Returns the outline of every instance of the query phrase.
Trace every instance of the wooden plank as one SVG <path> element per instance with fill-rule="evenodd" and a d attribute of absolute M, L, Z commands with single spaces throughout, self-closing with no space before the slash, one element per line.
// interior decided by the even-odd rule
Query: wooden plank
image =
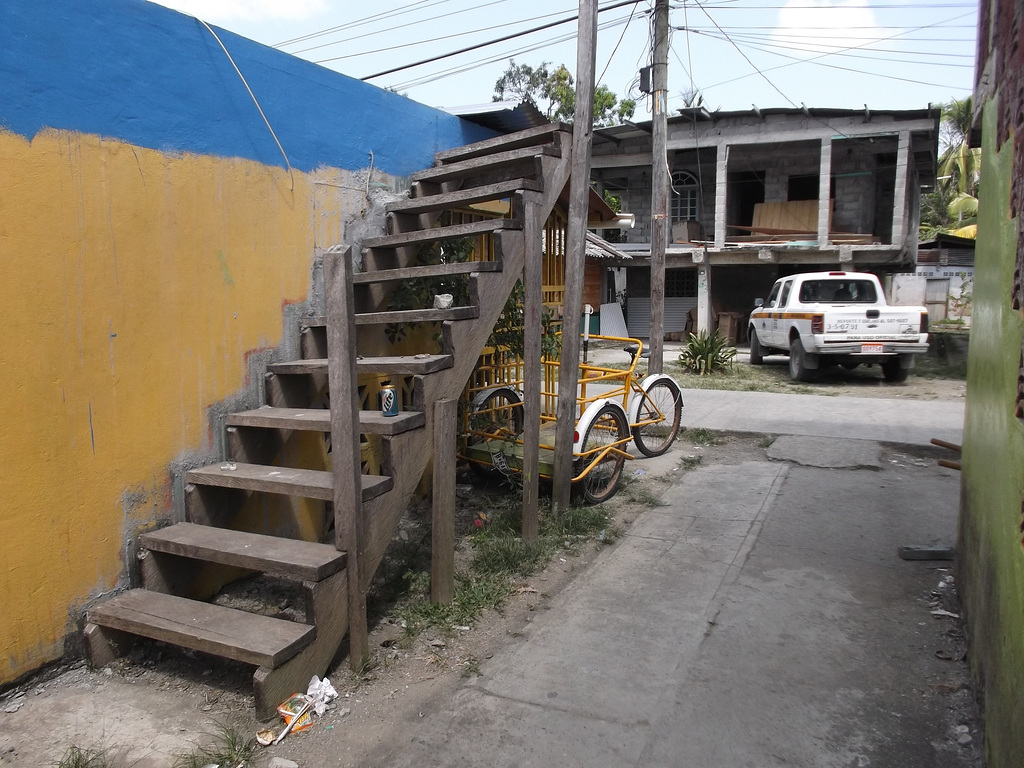
<path fill-rule="evenodd" d="M 428 374 L 451 367 L 453 359 L 451 355 L 437 355 L 422 354 L 418 355 L 369 357 L 359 358 L 356 362 L 358 374 L 394 374 L 417 375 Z M 273 364 L 267 367 L 272 373 L 290 375 L 306 375 L 327 372 L 328 364 L 327 359 L 308 359 Z"/>
<path fill-rule="evenodd" d="M 425 413 L 417 411 L 401 411 L 395 416 L 386 416 L 379 411 L 365 410 L 359 410 L 359 432 L 366 434 L 374 434 L 392 436 L 425 426 Z"/>
<path fill-rule="evenodd" d="M 437 604 L 450 604 L 454 596 L 455 546 L 455 518 L 456 498 L 455 494 L 458 400 L 447 398 L 434 402 L 434 423 L 431 549 L 431 576 L 430 587 L 431 601 Z"/>
<path fill-rule="evenodd" d="M 362 502 L 366 499 L 355 494 L 360 482 L 360 445 L 355 426 L 359 418 L 357 347 L 357 332 L 354 317 L 354 297 L 352 253 L 350 248 L 343 253 L 329 253 L 324 262 L 326 303 L 328 322 L 329 371 L 334 485 L 332 497 L 335 523 L 335 547 L 348 553 L 347 574 L 347 593 L 350 667 L 354 670 L 362 669 L 369 657 L 366 593 L 362 581 L 366 520 Z"/>
<path fill-rule="evenodd" d="M 541 155 L 561 157 L 560 147 L 552 144 L 546 145 L 523 147 L 510 150 L 441 164 L 425 170 L 413 173 L 410 178 L 412 182 L 422 182 L 439 183 L 461 179 L 485 172 L 492 172 L 499 169 L 512 167 L 529 163 Z"/>
<path fill-rule="evenodd" d="M 224 422 L 229 426 L 257 427 L 326 432 L 330 431 L 330 411 L 326 409 L 311 408 L 307 409 L 297 408 L 286 408 L 265 407 L 257 409 L 229 414 Z"/>
<path fill-rule="evenodd" d="M 283 494 L 331 501 L 335 500 L 331 472 L 266 465 L 256 465 L 237 462 L 224 463 L 191 470 L 186 473 L 186 482 L 201 485 L 207 485 L 251 491 Z M 368 499 L 390 490 L 392 481 L 390 477 L 366 475 L 362 477 L 362 499 Z"/>
<path fill-rule="evenodd" d="M 330 411 L 326 409 L 307 409 L 266 407 L 258 409 L 227 415 L 226 424 L 230 427 L 250 427 L 276 429 L 289 429 L 324 432 L 330 432 Z M 388 417 L 376 410 L 359 410 L 359 432 L 365 434 L 393 435 L 423 426 L 425 422 L 424 413 L 412 411 L 402 411 L 396 416 Z"/>
<path fill-rule="evenodd" d="M 353 280 L 356 285 L 381 283 L 385 282 L 431 277 L 501 271 L 502 265 L 497 261 L 468 261 L 434 265 L 377 270 L 353 274 Z"/>
<path fill-rule="evenodd" d="M 386 208 L 389 213 L 415 214 L 426 213 L 460 207 L 474 203 L 504 198 L 522 190 L 543 191 L 543 180 L 519 179 L 510 180 L 448 193 L 397 201 L 387 204 Z"/>
<path fill-rule="evenodd" d="M 531 194 L 525 198 L 524 224 L 524 240 L 525 250 L 523 275 L 524 295 L 524 362 L 523 439 L 527 449 L 523 458 L 523 503 L 521 533 L 524 540 L 535 540 L 539 532 L 539 447 L 542 367 L 543 261 L 543 221 L 539 219 L 542 210 L 536 195 Z"/>
<path fill-rule="evenodd" d="M 144 590 L 130 590 L 88 610 L 88 621 L 95 624 L 251 664 L 275 667 L 293 656 L 315 638 L 316 630 L 312 626 L 253 614 L 243 611 Z"/>
<path fill-rule="evenodd" d="M 306 585 L 309 620 L 316 628 L 316 638 L 296 655 L 276 668 L 260 667 L 253 675 L 256 713 L 259 719 L 266 720 L 276 716 L 275 707 L 293 693 L 305 690 L 312 676 L 326 677 L 332 662 L 338 652 L 348 628 L 348 618 L 346 600 L 348 584 L 346 571 L 342 571 L 323 581 Z"/>
<path fill-rule="evenodd" d="M 140 538 L 141 545 L 150 550 L 200 560 L 234 566 L 290 578 L 314 581 L 319 581 L 343 568 L 345 563 L 345 554 L 331 545 L 187 523 L 180 523 L 175 525 L 144 534 Z"/>
<path fill-rule="evenodd" d="M 454 307 L 447 309 L 421 309 L 363 313 L 355 315 L 355 322 L 356 326 L 371 325 L 378 325 L 392 323 L 410 323 L 473 319 L 479 316 L 479 306 L 467 306 L 465 307 Z"/>
<path fill-rule="evenodd" d="M 560 123 L 552 123 L 527 129 L 511 134 L 485 140 L 461 147 L 436 153 L 435 158 L 435 163 L 448 163 L 495 153 L 520 147 L 541 145 L 550 142 L 558 142 L 559 133 L 571 130 L 568 126 Z"/>
<path fill-rule="evenodd" d="M 490 233 L 502 229 L 521 229 L 521 222 L 512 219 L 498 218 L 491 218 L 478 221 L 454 225 L 427 228 L 403 233 L 363 239 L 362 248 L 388 248 L 425 243 L 431 243 L 445 240 Z"/>

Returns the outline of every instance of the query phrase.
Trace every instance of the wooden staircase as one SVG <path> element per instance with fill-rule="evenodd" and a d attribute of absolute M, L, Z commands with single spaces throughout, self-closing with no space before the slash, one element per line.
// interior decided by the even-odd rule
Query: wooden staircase
<path fill-rule="evenodd" d="M 572 136 L 563 125 L 549 125 L 437 154 L 434 167 L 413 175 L 411 197 L 388 205 L 388 235 L 363 241 L 360 271 L 352 248 L 330 251 L 324 258 L 327 317 L 311 320 L 303 332 L 303 359 L 268 366 L 265 407 L 227 416 L 227 461 L 189 471 L 185 476 L 186 521 L 142 535 L 141 585 L 88 609 L 84 639 L 92 664 L 101 665 L 126 652 L 137 635 L 256 665 L 254 684 L 257 716 L 271 718 L 277 704 L 327 670 L 348 634 L 351 664 L 358 667 L 368 655 L 365 596 L 372 578 L 430 460 L 435 428 L 433 403 L 460 396 L 510 292 L 522 274 L 527 253 L 539 254 L 539 245 L 528 245 L 526 233 L 539 233 L 568 179 Z M 257 572 L 297 582 L 306 601 L 304 622 L 258 615 L 208 602 L 228 582 Z M 387 295 L 400 280 L 466 274 L 472 298 L 467 306 L 387 311 Z M 271 496 L 313 501 L 333 511 L 333 537 L 327 520 L 313 542 L 295 534 L 303 527 L 267 523 L 260 515 L 241 515 L 238 511 Z M 440 322 L 441 349 L 400 356 L 372 356 L 387 323 Z M 415 267 L 414 254 L 423 244 L 491 234 L 493 259 Z M 375 409 L 360 409 L 360 383 L 380 377 L 406 381 L 410 396 L 398 416 L 387 417 Z M 330 435 L 330 471 L 288 465 L 288 444 L 298 435 L 313 434 L 318 440 Z M 436 227 L 442 213 L 496 200 L 509 200 L 511 216 Z M 379 448 L 379 474 L 364 474 L 363 450 L 371 439 Z"/>

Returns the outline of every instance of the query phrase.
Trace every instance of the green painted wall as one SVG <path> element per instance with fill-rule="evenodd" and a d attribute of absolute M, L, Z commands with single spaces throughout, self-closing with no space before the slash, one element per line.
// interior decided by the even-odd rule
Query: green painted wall
<path fill-rule="evenodd" d="M 1020 724 L 1024 706 L 1024 549 L 1022 545 L 1022 501 L 1024 497 L 1024 426 L 1015 415 L 1024 318 L 1012 305 L 1018 224 L 1010 215 L 1013 151 L 1013 137 L 996 147 L 998 102 L 994 99 L 985 105 L 983 119 L 983 160 L 975 275 L 974 309 L 969 353 L 967 403 L 964 433 L 961 510 L 957 563 L 960 594 L 968 628 L 971 665 L 984 697 L 986 761 L 989 768 L 1009 768 L 1024 764 L 1024 727 Z"/>

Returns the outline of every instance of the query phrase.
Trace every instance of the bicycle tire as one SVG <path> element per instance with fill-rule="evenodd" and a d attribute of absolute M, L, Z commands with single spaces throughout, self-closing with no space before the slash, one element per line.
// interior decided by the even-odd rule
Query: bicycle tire
<path fill-rule="evenodd" d="M 647 422 L 661 416 L 661 420 L 651 423 L 640 424 L 632 429 L 632 436 L 638 450 L 648 457 L 655 457 L 664 454 L 676 439 L 680 426 L 682 402 L 681 393 L 676 383 L 668 379 L 658 379 L 645 390 L 637 416 L 637 422 Z"/>
<path fill-rule="evenodd" d="M 623 455 L 616 453 L 610 453 L 595 464 L 586 475 L 574 485 L 575 495 L 589 504 L 598 504 L 611 498 L 616 493 L 625 459 Z M 587 429 L 582 444 L 582 452 L 588 452 L 628 438 L 629 428 L 621 408 L 611 405 L 606 405 L 599 410 L 597 415 Z M 592 458 L 582 457 L 574 461 L 574 475 L 579 476 L 592 462 Z"/>
<path fill-rule="evenodd" d="M 469 417 L 470 433 L 467 437 L 467 445 L 473 445 L 492 439 L 514 439 L 523 433 L 523 412 L 519 395 L 512 388 L 499 388 L 490 393 L 479 405 L 475 407 Z M 470 468 L 486 479 L 494 476 L 500 472 L 493 466 L 486 466 L 471 460 Z"/>

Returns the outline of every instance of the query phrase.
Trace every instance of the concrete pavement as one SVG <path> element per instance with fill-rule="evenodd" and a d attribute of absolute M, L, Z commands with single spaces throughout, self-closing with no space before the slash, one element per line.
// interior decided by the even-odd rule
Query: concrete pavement
<path fill-rule="evenodd" d="M 359 764 L 379 766 L 663 766 L 733 768 L 864 766 L 968 768 L 980 765 L 980 742 L 963 664 L 950 662 L 955 620 L 932 615 L 928 597 L 947 588 L 950 562 L 901 561 L 896 550 L 902 544 L 950 545 L 954 541 L 959 481 L 957 472 L 939 467 L 925 449 L 883 447 L 878 441 L 924 444 L 933 436 L 959 443 L 962 404 L 688 390 L 683 420 L 690 427 L 787 435 L 768 451 L 749 439 L 743 456 L 675 475 L 659 506 L 642 513 L 619 543 L 605 551 L 530 624 L 525 639 L 482 665 L 482 674 L 397 737 L 387 749 Z M 674 463 L 694 450 L 684 439 L 661 462 Z"/>
<path fill-rule="evenodd" d="M 933 437 L 958 444 L 962 442 L 964 401 L 893 399 L 835 396 L 706 390 L 683 390 L 683 425 L 731 431 L 847 438 L 927 446 Z"/>

